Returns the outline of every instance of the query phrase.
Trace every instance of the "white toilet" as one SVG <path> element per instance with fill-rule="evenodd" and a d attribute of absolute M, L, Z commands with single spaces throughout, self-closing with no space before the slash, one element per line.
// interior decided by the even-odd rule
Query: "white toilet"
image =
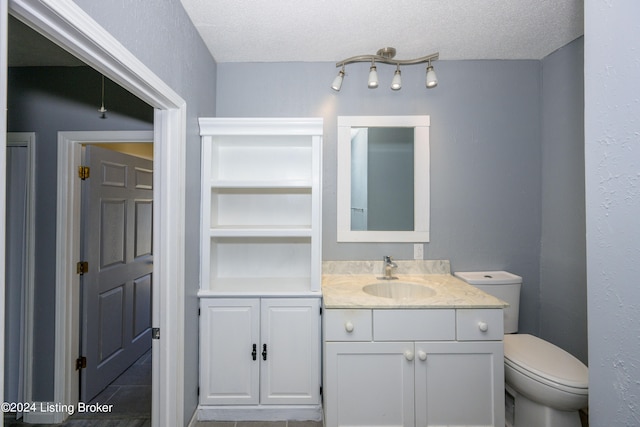
<path fill-rule="evenodd" d="M 588 368 L 575 357 L 556 346 L 537 337 L 527 334 L 516 334 L 518 328 L 519 300 L 522 277 L 503 271 L 485 271 L 483 272 L 456 272 L 455 276 L 480 289 L 510 304 L 505 310 L 504 341 L 506 397 L 506 414 L 507 426 L 520 427 L 581 427 L 579 411 L 588 404 Z"/>

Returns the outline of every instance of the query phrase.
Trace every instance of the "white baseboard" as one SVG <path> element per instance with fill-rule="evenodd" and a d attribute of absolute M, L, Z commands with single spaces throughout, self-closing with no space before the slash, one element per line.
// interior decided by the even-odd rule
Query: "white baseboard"
<path fill-rule="evenodd" d="M 196 408 L 193 413 L 191 418 L 187 426 L 188 427 L 195 427 L 197 422 L 198 422 L 198 409 Z"/>
<path fill-rule="evenodd" d="M 54 403 L 52 402 L 34 402 L 34 411 L 24 412 L 22 421 L 31 424 L 59 424 L 63 422 L 76 411 L 74 406 L 71 411 L 67 411 L 68 406 Z"/>
<path fill-rule="evenodd" d="M 264 405 L 258 406 L 221 406 L 199 405 L 197 412 L 197 419 L 200 421 L 279 421 L 287 420 L 298 421 L 322 421 L 322 405 L 279 406 Z"/>

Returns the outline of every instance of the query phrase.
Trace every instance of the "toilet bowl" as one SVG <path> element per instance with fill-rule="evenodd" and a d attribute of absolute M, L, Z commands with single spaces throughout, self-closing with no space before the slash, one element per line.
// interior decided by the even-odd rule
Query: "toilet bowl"
<path fill-rule="evenodd" d="M 456 272 L 456 276 L 474 286 L 509 303 L 509 307 L 505 308 L 504 360 L 506 393 L 513 399 L 514 408 L 507 411 L 507 425 L 515 427 L 581 427 L 579 411 L 588 404 L 588 368 L 575 357 L 551 343 L 529 334 L 517 334 L 519 299 L 521 278 L 508 272 L 498 271 L 486 271 L 484 272 Z"/>
<path fill-rule="evenodd" d="M 505 382 L 511 389 L 515 404 L 513 425 L 518 427 L 537 426 L 580 427 L 581 423 L 578 410 L 586 406 L 588 402 L 588 368 L 573 356 L 553 344 L 528 334 L 504 335 L 505 371 Z"/>

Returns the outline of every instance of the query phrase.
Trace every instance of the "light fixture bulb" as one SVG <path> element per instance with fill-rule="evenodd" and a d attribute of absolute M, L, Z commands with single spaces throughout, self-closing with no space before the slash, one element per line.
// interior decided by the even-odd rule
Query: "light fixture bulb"
<path fill-rule="evenodd" d="M 426 80 L 426 87 L 429 89 L 434 88 L 437 86 L 438 82 L 436 74 L 432 65 L 428 64 L 430 65 L 427 67 Z"/>
<path fill-rule="evenodd" d="M 368 88 L 373 89 L 377 88 L 378 86 L 378 79 L 377 70 L 374 62 L 372 60 L 372 65 L 371 65 L 369 74 L 368 83 Z"/>
<path fill-rule="evenodd" d="M 396 91 L 401 89 L 402 84 L 401 79 L 401 72 L 398 66 L 394 74 L 391 85 L 391 89 Z"/>
<path fill-rule="evenodd" d="M 336 91 L 340 91 L 343 80 L 344 74 L 345 76 L 344 68 L 343 66 L 343 69 L 339 71 L 338 75 L 335 78 L 332 83 L 331 88 Z"/>
<path fill-rule="evenodd" d="M 104 75 L 102 75 L 102 86 L 101 91 L 102 101 L 100 109 L 97 111 L 101 113 L 99 117 L 102 119 L 106 119 L 106 114 L 107 110 L 104 106 L 104 85 L 105 87 L 104 80 Z"/>

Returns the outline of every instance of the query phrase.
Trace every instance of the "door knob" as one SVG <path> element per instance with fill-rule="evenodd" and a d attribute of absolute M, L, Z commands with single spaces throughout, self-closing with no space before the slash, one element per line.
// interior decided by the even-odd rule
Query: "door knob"
<path fill-rule="evenodd" d="M 345 324 L 345 330 L 349 333 L 353 332 L 354 328 L 354 326 L 352 322 L 348 321 Z"/>
<path fill-rule="evenodd" d="M 418 352 L 418 358 L 422 361 L 426 361 L 427 357 L 427 353 L 421 350 L 419 351 Z"/>
<path fill-rule="evenodd" d="M 409 361 L 413 361 L 414 359 L 414 355 L 413 351 L 407 350 L 404 353 L 405 358 Z"/>

